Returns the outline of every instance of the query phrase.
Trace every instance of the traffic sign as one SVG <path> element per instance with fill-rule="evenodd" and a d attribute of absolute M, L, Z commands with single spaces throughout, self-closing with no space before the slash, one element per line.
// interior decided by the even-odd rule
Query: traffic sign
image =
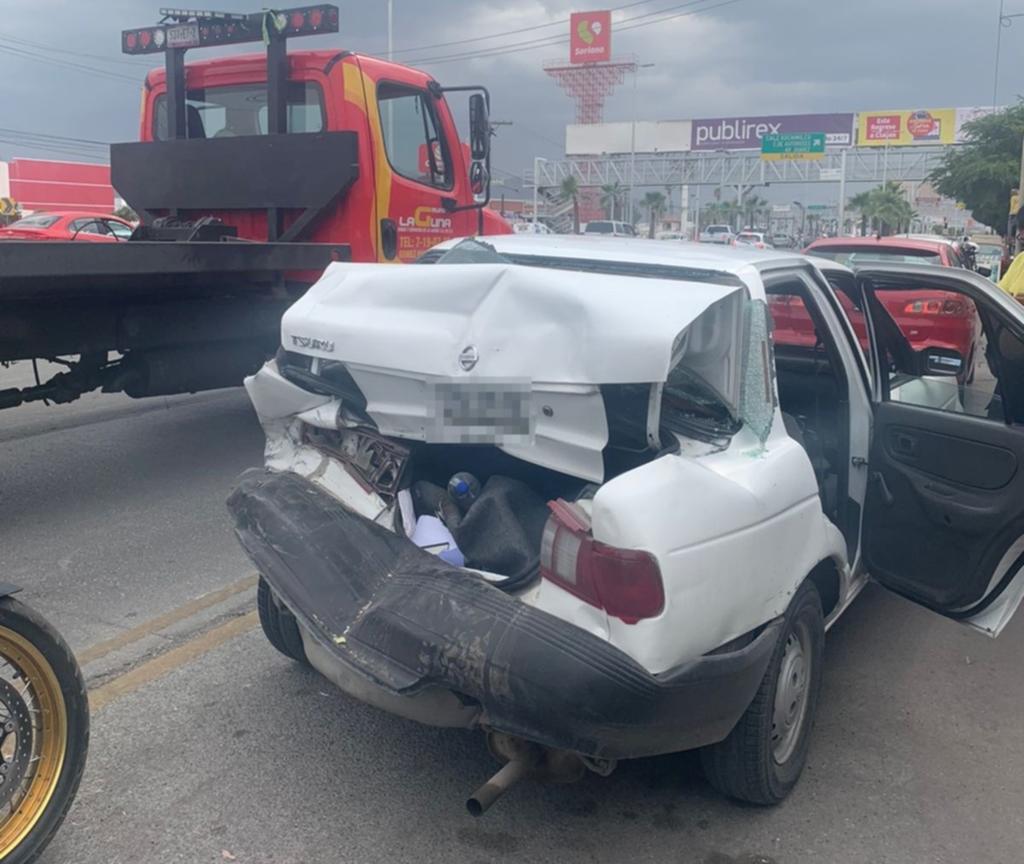
<path fill-rule="evenodd" d="M 768 133 L 762 137 L 762 160 L 786 160 L 819 159 L 823 158 L 825 150 L 825 133 Z"/>

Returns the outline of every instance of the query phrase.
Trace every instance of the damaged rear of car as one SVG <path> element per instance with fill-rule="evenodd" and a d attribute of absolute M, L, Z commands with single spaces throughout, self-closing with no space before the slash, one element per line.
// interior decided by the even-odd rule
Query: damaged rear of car
<path fill-rule="evenodd" d="M 267 434 L 266 467 L 247 472 L 228 501 L 242 545 L 260 570 L 260 620 L 276 648 L 311 665 L 356 699 L 430 725 L 483 728 L 506 767 L 469 802 L 478 814 L 520 775 L 570 780 L 588 769 L 607 774 L 618 760 L 713 745 L 727 737 L 753 700 L 780 642 L 783 619 L 801 577 L 828 553 L 842 560 L 842 536 L 824 518 L 806 455 L 778 424 L 767 310 L 754 268 L 746 278 L 712 269 L 672 273 L 587 264 L 585 270 L 497 255 L 473 243 L 456 247 L 433 266 L 336 265 L 284 316 L 282 352 L 245 384 Z M 749 566 L 761 547 L 762 574 L 752 579 Z M 786 551 L 763 549 L 768 538 Z"/>

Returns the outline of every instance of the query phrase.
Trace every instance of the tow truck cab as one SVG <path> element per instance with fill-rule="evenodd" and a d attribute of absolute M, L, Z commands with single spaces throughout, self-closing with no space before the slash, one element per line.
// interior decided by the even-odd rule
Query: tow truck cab
<path fill-rule="evenodd" d="M 462 143 L 443 87 L 423 71 L 342 50 L 285 52 L 285 39 L 337 30 L 337 10 L 331 6 L 311 6 L 270 15 L 263 26 L 267 52 L 182 63 L 185 50 L 255 40 L 229 28 L 252 28 L 252 17 L 214 13 L 175 25 L 124 31 L 121 44 L 126 54 L 164 52 L 167 66 L 148 73 L 143 91 L 138 145 L 117 145 L 113 155 L 115 183 L 128 200 L 139 199 L 140 209 L 163 214 L 174 210 L 180 220 L 213 217 L 236 229 L 238 238 L 252 240 L 294 240 L 349 245 L 353 261 L 412 261 L 433 244 L 461 235 L 511 233 L 510 225 L 485 206 L 489 197 L 489 142 L 485 133 L 489 97 L 481 87 L 455 87 L 454 91 L 470 91 L 471 146 Z M 289 192 L 284 189 L 260 202 L 237 194 L 247 174 L 259 170 L 274 173 L 293 187 L 308 185 L 332 196 L 304 223 L 303 206 L 289 207 Z M 187 175 L 202 177 L 203 194 L 188 199 L 154 178 L 144 165 L 157 163 L 177 186 Z M 253 138 L 277 133 L 304 139 L 311 149 L 300 155 L 293 146 L 264 148 L 259 153 Z M 223 162 L 244 162 L 234 171 L 223 171 Z M 217 171 L 201 170 L 201 161 L 219 166 Z M 304 156 L 314 159 L 313 164 L 295 165 Z M 172 48 L 172 37 L 184 44 Z"/>

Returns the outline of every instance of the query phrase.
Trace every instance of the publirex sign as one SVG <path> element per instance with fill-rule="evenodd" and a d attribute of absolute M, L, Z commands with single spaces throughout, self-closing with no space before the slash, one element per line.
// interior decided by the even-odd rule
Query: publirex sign
<path fill-rule="evenodd" d="M 769 134 L 824 133 L 826 146 L 850 146 L 853 142 L 854 114 L 818 114 L 740 117 L 692 120 L 691 149 L 695 151 L 705 151 L 723 149 L 752 149 L 761 150 L 763 137 Z"/>
<path fill-rule="evenodd" d="M 611 60 L 611 11 L 597 11 L 595 12 L 572 13 L 570 17 L 570 63 L 587 63 Z"/>

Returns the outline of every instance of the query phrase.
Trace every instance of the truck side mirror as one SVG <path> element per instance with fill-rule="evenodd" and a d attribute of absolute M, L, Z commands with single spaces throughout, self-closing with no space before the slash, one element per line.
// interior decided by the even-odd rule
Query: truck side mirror
<path fill-rule="evenodd" d="M 470 96 L 469 103 L 470 127 L 470 144 L 471 158 L 474 162 L 487 160 L 490 149 L 490 137 L 491 131 L 488 111 L 485 98 L 482 94 L 475 93 Z"/>
<path fill-rule="evenodd" d="M 487 195 L 490 178 L 486 167 L 483 162 L 474 161 L 471 165 L 469 178 L 470 182 L 470 188 L 476 203 L 483 203 L 487 200 Z"/>

